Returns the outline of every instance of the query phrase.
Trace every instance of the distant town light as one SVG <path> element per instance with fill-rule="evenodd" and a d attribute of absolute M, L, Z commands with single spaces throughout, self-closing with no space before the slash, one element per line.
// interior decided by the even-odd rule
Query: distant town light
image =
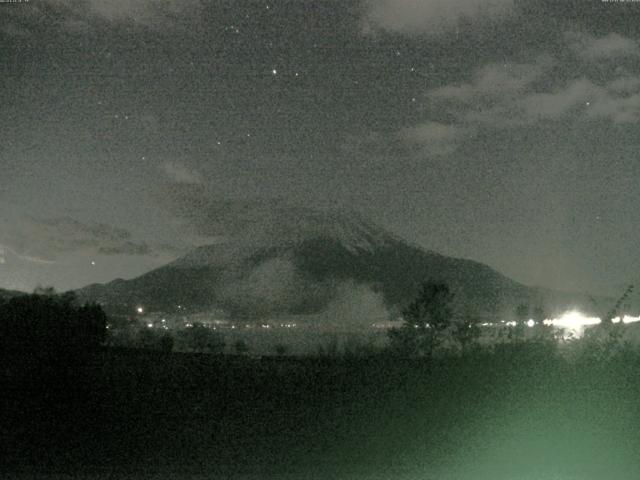
<path fill-rule="evenodd" d="M 142 306 L 138 306 L 136 310 L 138 314 L 143 314 L 144 312 L 144 308 Z"/>
<path fill-rule="evenodd" d="M 535 321 L 533 319 L 529 319 L 527 322 L 527 326 L 530 328 L 534 327 L 535 325 Z"/>
<path fill-rule="evenodd" d="M 589 325 L 595 325 L 601 323 L 600 319 L 596 317 L 588 317 L 581 313 L 576 311 L 572 311 L 565 314 L 558 319 L 553 319 L 553 325 L 559 327 L 567 328 L 568 329 L 577 330 Z"/>
<path fill-rule="evenodd" d="M 631 323 L 639 322 L 640 320 L 640 315 L 639 317 L 635 317 L 627 315 L 625 315 L 622 320 L 622 322 L 626 324 Z"/>
<path fill-rule="evenodd" d="M 601 323 L 601 319 L 597 317 L 588 317 L 581 313 L 576 311 L 571 311 L 566 313 L 560 318 L 552 320 L 554 326 L 564 329 L 568 333 L 570 337 L 579 338 L 583 335 L 585 327 L 599 324 Z"/>

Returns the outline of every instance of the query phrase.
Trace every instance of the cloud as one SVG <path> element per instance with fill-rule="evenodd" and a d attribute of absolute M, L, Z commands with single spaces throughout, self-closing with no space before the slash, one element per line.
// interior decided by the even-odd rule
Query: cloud
<path fill-rule="evenodd" d="M 428 121 L 412 127 L 407 127 L 399 132 L 399 137 L 407 143 L 413 145 L 418 145 L 426 153 L 437 156 L 449 154 L 453 152 L 464 138 L 472 135 L 473 131 L 469 128 L 452 125 L 432 121 Z"/>
<path fill-rule="evenodd" d="M 386 306 L 382 293 L 373 291 L 369 285 L 356 283 L 350 280 L 332 281 L 321 281 L 312 278 L 299 271 L 293 258 L 286 255 L 268 258 L 240 273 L 228 272 L 224 275 L 217 293 L 217 298 L 233 316 L 253 318 L 280 316 L 284 314 L 295 315 L 298 321 L 338 329 L 352 330 L 370 327 L 372 323 L 388 320 L 390 314 Z"/>
<path fill-rule="evenodd" d="M 488 19 L 505 17 L 513 11 L 515 0 L 371 0 L 364 21 L 364 32 L 370 32 L 379 29 L 395 32 L 408 33 L 439 33 L 456 26 L 462 19 Z"/>
<path fill-rule="evenodd" d="M 541 120 L 559 118 L 577 106 L 584 107 L 588 106 L 594 98 L 601 95 L 601 89 L 588 80 L 583 78 L 574 81 L 559 89 L 553 92 L 529 93 L 525 95 L 519 100 L 520 110 L 522 113 L 521 121 L 525 123 L 532 123 Z"/>
<path fill-rule="evenodd" d="M 4 245 L 0 245 L 0 264 L 6 264 L 9 255 L 13 255 L 19 259 L 27 262 L 39 264 L 52 264 L 56 263 L 54 261 L 27 255 L 21 255 L 17 252 L 11 248 Z"/>
<path fill-rule="evenodd" d="M 336 288 L 335 294 L 324 310 L 318 316 L 315 321 L 336 330 L 342 329 L 360 331 L 371 328 L 371 324 L 388 321 L 391 317 L 382 294 L 373 290 L 369 285 L 356 283 L 352 281 L 343 281 Z"/>
<path fill-rule="evenodd" d="M 437 100 L 446 100 L 458 102 L 476 102 L 480 100 L 490 102 L 507 97 L 511 98 L 515 95 L 521 95 L 531 88 L 532 84 L 550 71 L 556 62 L 551 56 L 543 55 L 528 63 L 517 63 L 511 62 L 491 63 L 480 68 L 475 71 L 471 82 L 459 85 L 450 85 L 428 91 L 429 98 Z"/>
<path fill-rule="evenodd" d="M 156 195 L 158 205 L 169 213 L 182 224 L 183 235 L 196 235 L 202 239 L 210 238 L 212 243 L 218 243 L 223 239 L 240 238 L 244 244 L 251 243 L 265 244 L 272 240 L 290 239 L 307 231 L 323 231 L 328 225 L 321 213 L 313 213 L 306 209 L 278 199 L 270 198 L 257 198 L 233 199 L 221 197 L 219 193 L 209 185 L 205 184 L 175 182 L 164 186 Z"/>
<path fill-rule="evenodd" d="M 167 162 L 162 165 L 162 170 L 170 180 L 177 183 L 192 184 L 203 184 L 203 177 L 196 171 L 187 167 L 183 164 L 174 162 Z"/>
<path fill-rule="evenodd" d="M 572 32 L 568 32 L 565 36 L 571 49 L 582 59 L 590 61 L 615 60 L 626 57 L 636 57 L 640 56 L 640 47 L 636 41 L 622 36 L 616 33 L 610 33 L 609 35 L 599 38 L 588 34 Z"/>
<path fill-rule="evenodd" d="M 180 17 L 198 17 L 202 3 L 198 0 L 71 0 L 46 0 L 49 4 L 71 10 L 86 12 L 87 15 L 101 18 L 111 21 L 130 21 L 151 26 L 157 26 L 166 25 L 167 22 L 174 21 Z"/>
<path fill-rule="evenodd" d="M 225 304 L 233 310 L 241 312 L 250 312 L 257 315 L 267 315 L 272 312 L 286 309 L 295 299 L 302 281 L 292 261 L 285 258 L 271 258 L 258 265 L 243 277 L 239 278 L 228 278 L 224 281 L 219 295 Z"/>
<path fill-rule="evenodd" d="M 2 259 L 8 251 L 23 260 L 38 263 L 51 263 L 59 256 L 72 253 L 82 252 L 106 255 L 154 255 L 170 250 L 169 246 L 151 246 L 145 242 L 134 240 L 130 232 L 120 228 L 100 223 L 83 223 L 69 217 L 62 217 L 50 219 L 40 219 L 27 216 L 15 219 L 3 218 L 0 222 L 0 243 L 3 247 Z"/>
<path fill-rule="evenodd" d="M 397 134 L 406 144 L 416 146 L 433 155 L 445 155 L 454 152 L 463 140 L 482 130 L 490 130 L 526 127 L 550 121 L 608 121 L 618 125 L 640 121 L 640 74 L 635 74 L 623 65 L 614 70 L 607 68 L 607 74 L 598 73 L 597 78 L 591 78 L 594 65 L 598 66 L 609 59 L 640 55 L 637 42 L 616 34 L 599 37 L 573 33 L 566 33 L 567 49 L 575 54 L 579 63 L 573 69 L 563 68 L 567 65 L 548 55 L 541 55 L 529 62 L 493 62 L 477 68 L 467 82 L 453 83 L 429 90 L 425 94 L 430 110 L 439 112 L 439 117 L 449 119 L 445 122 L 426 119 L 414 126 L 402 128 Z"/>
<path fill-rule="evenodd" d="M 190 31 L 202 18 L 203 3 L 199 0 L 42 0 L 38 2 L 31 2 L 28 7 L 20 8 L 3 9 L 3 16 L 0 19 L 0 36 L 18 39 L 27 38 L 34 32 L 43 28 L 43 24 L 70 34 L 85 34 L 101 22 L 124 23 L 139 25 L 159 31 L 169 28 L 173 31 L 180 29 Z M 4 10 L 10 10 L 5 16 Z"/>
<path fill-rule="evenodd" d="M 621 68 L 610 73 L 607 78 L 590 79 L 588 74 L 589 70 L 575 69 L 560 78 L 558 72 L 562 66 L 559 61 L 547 55 L 542 55 L 528 63 L 499 62 L 487 64 L 475 70 L 468 82 L 447 85 L 426 91 L 426 96 L 432 110 L 440 111 L 440 115 L 449 119 L 447 123 L 426 120 L 414 126 L 402 129 L 398 134 L 406 143 L 424 146 L 425 150 L 438 154 L 448 154 L 455 150 L 463 139 L 483 129 L 504 129 L 531 126 L 548 121 L 607 121 L 617 124 L 632 123 L 640 120 L 640 75 L 631 74 Z M 601 38 L 581 37 L 586 46 L 580 52 L 587 52 L 589 61 L 597 59 L 596 52 L 635 52 L 630 46 L 636 44 L 615 34 Z"/>
<path fill-rule="evenodd" d="M 219 289 L 216 294 L 218 299 L 224 307 L 233 317 L 258 318 L 284 314 L 297 314 L 323 310 L 335 294 L 335 287 L 329 283 L 316 281 L 299 272 L 293 259 L 288 255 L 268 258 L 256 265 L 249 262 L 241 272 L 236 269 L 226 272 L 219 284 Z"/>

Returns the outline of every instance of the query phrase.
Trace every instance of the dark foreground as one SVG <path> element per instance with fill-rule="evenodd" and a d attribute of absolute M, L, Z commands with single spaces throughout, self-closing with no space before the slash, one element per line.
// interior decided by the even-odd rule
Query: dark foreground
<path fill-rule="evenodd" d="M 0 475 L 4 478 L 97 479 L 329 479 L 444 479 L 503 480 L 640 479 L 640 354 L 628 351 L 604 360 L 564 361 L 546 346 L 511 346 L 494 354 L 478 354 L 435 362 L 411 361 L 387 358 L 357 359 L 255 359 L 118 350 L 106 350 L 46 367 L 29 358 L 5 358 L 0 425 L 2 458 Z"/>

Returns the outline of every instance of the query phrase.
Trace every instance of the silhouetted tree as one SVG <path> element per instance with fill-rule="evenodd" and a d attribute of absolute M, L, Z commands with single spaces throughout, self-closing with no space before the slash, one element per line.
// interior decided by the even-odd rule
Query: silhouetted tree
<path fill-rule="evenodd" d="M 442 339 L 442 335 L 445 330 L 452 326 L 453 312 L 452 305 L 453 295 L 447 284 L 425 282 L 421 286 L 417 297 L 402 312 L 404 322 L 401 328 L 390 330 L 389 337 L 394 351 L 401 354 L 404 352 L 407 356 L 420 355 L 430 356 L 437 345 Z"/>
<path fill-rule="evenodd" d="M 541 322 L 546 319 L 547 315 L 543 307 L 539 305 L 533 308 L 532 317 L 536 322 Z"/>
<path fill-rule="evenodd" d="M 36 286 L 33 292 L 34 295 L 45 296 L 47 296 L 52 297 L 56 295 L 56 291 L 54 287 L 49 286 L 47 287 L 41 285 L 37 285 L 39 286 Z"/>
<path fill-rule="evenodd" d="M 470 315 L 464 317 L 457 325 L 457 329 L 455 333 L 455 339 L 459 342 L 463 352 L 474 344 L 480 336 L 480 322 L 478 318 Z"/>
<path fill-rule="evenodd" d="M 135 339 L 134 347 L 149 350 L 157 350 L 159 345 L 160 339 L 159 335 L 150 328 L 143 324 L 139 324 L 137 332 Z"/>
<path fill-rule="evenodd" d="M 519 342 L 523 341 L 525 337 L 525 333 L 526 323 L 530 317 L 529 313 L 530 309 L 529 305 L 525 303 L 521 303 L 516 307 L 515 312 L 516 323 L 514 327 L 509 330 L 508 338 L 512 341 Z"/>
<path fill-rule="evenodd" d="M 516 307 L 515 313 L 516 319 L 518 322 L 522 323 L 526 322 L 529 318 L 529 311 L 530 309 L 528 304 L 522 303 Z"/>

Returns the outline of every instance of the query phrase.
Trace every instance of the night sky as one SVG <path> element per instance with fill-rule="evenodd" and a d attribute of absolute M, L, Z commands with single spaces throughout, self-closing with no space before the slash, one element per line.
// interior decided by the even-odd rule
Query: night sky
<path fill-rule="evenodd" d="M 65 289 L 121 277 L 130 278 L 168 262 L 197 245 L 225 239 L 225 230 L 203 229 L 197 198 L 208 204 L 276 199 L 295 205 L 356 210 L 411 242 L 440 253 L 479 260 L 524 283 L 563 289 L 614 293 L 640 277 L 640 127 L 640 3 L 600 1 L 424 0 L 319 1 L 77 0 L 25 0 L 21 3 L 0 3 L 0 287 L 31 290 L 39 283 Z"/>

